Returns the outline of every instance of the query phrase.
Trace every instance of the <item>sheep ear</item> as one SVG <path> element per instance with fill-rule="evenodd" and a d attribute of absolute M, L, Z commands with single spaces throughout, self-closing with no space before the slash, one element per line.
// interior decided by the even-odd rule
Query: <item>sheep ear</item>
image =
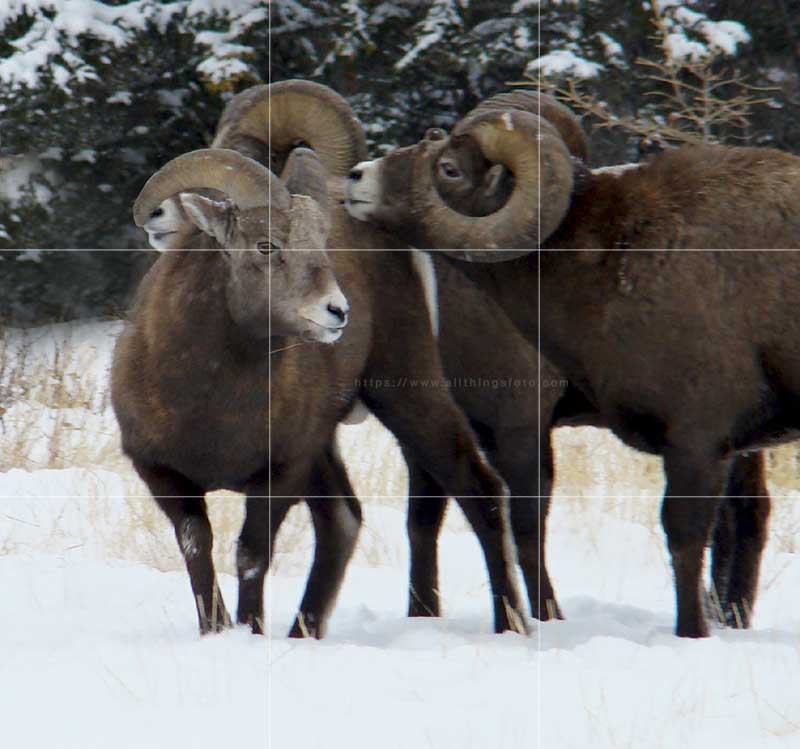
<path fill-rule="evenodd" d="M 496 194 L 500 188 L 506 169 L 502 164 L 495 164 L 488 170 L 484 179 L 484 195 L 491 196 Z"/>
<path fill-rule="evenodd" d="M 227 217 L 231 207 L 228 202 L 215 201 L 194 193 L 181 193 L 180 199 L 189 219 L 202 232 L 216 239 L 219 244 L 224 246 L 226 238 L 226 229 L 228 225 Z"/>
<path fill-rule="evenodd" d="M 326 249 L 328 235 L 330 231 L 331 223 L 328 215 L 312 197 L 296 194 L 291 196 L 290 223 L 290 228 L 287 247 L 291 249 Z"/>

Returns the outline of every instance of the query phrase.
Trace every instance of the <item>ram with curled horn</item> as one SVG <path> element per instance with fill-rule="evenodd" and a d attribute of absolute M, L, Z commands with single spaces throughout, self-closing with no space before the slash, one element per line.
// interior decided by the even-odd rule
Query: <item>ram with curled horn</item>
<path fill-rule="evenodd" d="M 528 455 L 540 455 L 535 468 L 519 456 L 514 463 L 494 457 L 514 494 L 539 496 L 533 517 L 540 532 L 537 544 L 529 536 L 519 550 L 520 558 L 539 559 L 540 585 L 535 585 L 537 566 L 523 564 L 534 616 L 548 617 L 548 611 L 558 611 L 550 578 L 544 562 L 546 522 L 553 479 L 551 429 L 556 426 L 606 426 L 600 414 L 575 387 L 566 385 L 567 381 L 547 359 L 532 352 L 539 333 L 532 315 L 524 337 L 494 332 L 488 339 L 501 342 L 502 356 L 497 357 L 499 371 L 519 373 L 518 382 L 525 382 L 524 374 L 538 371 L 539 392 L 537 403 L 518 398 L 514 406 L 517 416 L 509 423 L 519 424 L 518 414 L 527 412 L 532 434 L 538 429 L 539 441 L 528 440 L 529 447 L 540 446 Z M 770 504 L 765 481 L 763 453 L 748 456 L 736 455 L 712 542 L 712 588 L 709 595 L 709 610 L 720 622 L 737 627 L 749 627 Z M 488 163 L 474 138 L 467 135 L 451 141 L 433 166 L 437 190 L 449 207 L 470 216 L 484 216 L 500 209 L 513 191 L 515 178 L 505 165 Z M 557 130 L 572 157 L 577 192 L 596 175 L 620 175 L 641 165 L 631 164 L 588 170 L 588 144 L 579 121 L 569 109 L 548 95 L 517 90 L 486 99 L 465 117 L 467 121 L 478 113 L 520 111 L 539 114 Z M 412 613 L 438 612 L 436 547 L 444 506 L 424 497 L 411 500 L 408 528 L 411 543 Z M 475 349 L 456 311 L 447 335 L 439 338 L 447 372 L 467 371 L 459 357 Z M 394 151 L 387 160 L 358 165 L 353 171 L 350 191 L 367 186 L 378 163 L 388 171 L 394 161 L 403 173 L 411 148 Z M 442 287 L 451 287 L 440 296 L 441 315 L 446 319 L 449 306 L 457 307 L 454 280 L 455 267 L 438 253 L 434 260 Z M 500 313 L 490 296 L 474 288 L 484 299 L 469 306 L 493 311 L 475 326 L 478 331 L 487 330 L 488 319 L 497 320 Z M 520 528 L 531 527 L 532 518 L 525 519 L 523 499 L 512 504 L 512 518 Z M 457 399 L 468 414 L 476 411 L 467 394 L 456 393 Z M 426 132 L 426 140 L 443 141 L 447 135 L 436 127 Z M 413 495 L 432 491 L 430 484 L 420 480 L 414 487 Z M 354 216 L 370 204 L 352 203 L 349 207 Z M 488 446 L 497 442 L 491 431 L 485 441 Z M 525 443 L 516 428 L 514 441 Z M 499 451 L 514 455 L 514 450 Z M 507 418 L 498 413 L 500 422 Z"/>
<path fill-rule="evenodd" d="M 679 636 L 707 635 L 701 583 L 703 549 L 714 531 L 720 557 L 713 572 L 726 614 L 742 626 L 748 624 L 769 509 L 760 457 L 749 453 L 797 434 L 787 399 L 795 398 L 800 369 L 785 348 L 800 332 L 782 300 L 800 291 L 795 253 L 731 252 L 727 249 L 800 248 L 800 212 L 794 199 L 800 183 L 800 158 L 770 149 L 699 146 L 664 152 L 634 169 L 618 172 L 589 172 L 573 158 L 558 126 L 522 110 L 476 113 L 458 124 L 449 139 L 440 137 L 357 166 L 350 182 L 351 213 L 426 248 L 441 249 L 456 258 L 477 261 L 462 271 L 493 299 L 575 386 L 598 413 L 600 421 L 633 447 L 663 456 L 667 481 L 662 517 L 675 571 Z M 467 137 L 475 139 L 489 163 L 497 161 L 513 174 L 515 184 L 507 203 L 487 216 L 463 215 L 446 202 L 437 183 L 436 162 Z M 734 494 L 717 529 L 713 531 L 721 496 Z"/>
<path fill-rule="evenodd" d="M 385 424 L 425 470 L 457 497 L 479 538 L 489 572 L 496 630 L 525 629 L 513 574 L 513 553 L 507 540 L 506 488 L 479 451 L 467 421 L 444 388 L 401 388 L 414 377 L 437 383 L 443 379 L 422 285 L 408 252 L 320 251 L 349 239 L 349 226 L 361 227 L 327 197 L 328 169 L 314 151 L 301 147 L 275 155 L 284 164 L 280 180 L 262 164 L 232 149 L 218 148 L 178 157 L 147 183 L 135 206 L 136 221 L 152 236 L 164 228 L 165 215 L 175 221 L 164 241 L 171 243 L 141 287 L 131 325 L 119 345 L 114 367 L 114 400 L 127 453 L 172 522 L 188 567 L 203 632 L 227 618 L 212 577 L 211 536 L 202 495 L 216 487 L 248 492 L 248 513 L 239 544 L 239 621 L 260 632 L 263 583 L 276 533 L 297 496 L 307 498 L 318 539 L 308 587 L 291 635 L 321 635 L 355 541 L 360 513 L 334 445 L 334 431 L 360 400 Z M 267 110 L 279 114 L 292 87 L 279 86 Z M 208 252 L 183 251 L 174 245 L 175 235 L 192 248 L 204 242 Z M 356 142 L 364 133 L 340 134 L 339 143 Z M 269 186 L 239 175 L 254 170 Z M 361 232 L 361 241 L 371 245 L 378 232 Z M 182 210 L 164 211 L 169 200 Z M 317 146 L 313 132 L 302 141 Z"/>
<path fill-rule="evenodd" d="M 539 397 L 536 390 L 538 355 L 503 312 L 462 273 L 458 265 L 414 251 L 403 255 L 410 258 L 423 281 L 432 316 L 431 325 L 438 333 L 440 354 L 452 395 L 466 414 L 489 459 L 506 481 L 513 497 L 529 497 L 549 492 L 553 464 L 548 444 L 539 447 Z M 450 491 L 400 440 L 409 471 L 409 505 L 408 528 L 411 545 L 411 566 L 408 614 L 426 616 L 440 614 L 436 541 Z M 533 616 L 542 620 L 561 615 L 544 560 L 544 519 L 548 503 L 514 498 L 511 503 L 511 521 L 518 559 L 524 578 Z M 273 143 L 281 142 L 286 149 L 299 142 L 312 144 L 324 162 L 332 163 L 338 154 L 309 131 L 300 111 L 284 106 L 281 100 L 290 94 L 294 84 L 307 91 L 306 82 L 286 82 L 274 85 L 271 102 Z M 382 248 L 403 246 L 401 240 L 350 218 L 340 206 L 333 207 L 330 247 Z M 546 409 L 555 404 L 564 387 L 555 370 L 545 363 L 542 377 L 553 385 L 541 397 Z M 475 331 L 480 331 L 481 340 L 492 340 L 497 345 L 490 351 L 475 338 Z M 271 163 L 281 164 L 286 153 L 275 151 Z M 351 141 L 349 155 L 361 149 L 361 140 Z M 494 386 L 512 376 L 520 379 L 506 387 Z M 570 399 L 573 411 L 581 411 L 577 399 Z M 375 257 L 391 257 L 393 253 L 375 253 Z M 347 174 L 336 166 L 335 174 Z M 402 395 L 411 401 L 413 393 Z M 373 253 L 362 253 L 364 259 Z"/>

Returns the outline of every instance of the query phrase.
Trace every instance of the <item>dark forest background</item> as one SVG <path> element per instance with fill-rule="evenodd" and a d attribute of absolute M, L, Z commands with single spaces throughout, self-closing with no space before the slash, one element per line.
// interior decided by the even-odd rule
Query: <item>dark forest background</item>
<path fill-rule="evenodd" d="M 216 3 L 216 14 L 196 13 L 188 2 L 104 2 L 95 23 L 83 17 L 83 30 L 62 22 L 70 7 L 40 0 L 0 15 L 0 322 L 32 325 L 77 317 L 121 314 L 134 284 L 155 257 L 131 222 L 131 204 L 146 178 L 170 157 L 209 144 L 223 105 L 235 93 L 253 84 L 300 76 L 328 84 L 347 97 L 365 124 L 373 154 L 417 141 L 429 126 L 449 127 L 480 100 L 504 89 L 513 81 L 537 81 L 547 89 L 567 91 L 588 110 L 583 122 L 591 134 L 593 166 L 637 160 L 652 142 L 642 134 L 659 131 L 665 146 L 692 138 L 777 147 L 800 155 L 800 0 L 651 2 L 639 0 L 390 0 L 274 0 L 230 0 Z M 710 83 L 718 100 L 739 102 L 726 119 L 713 112 L 683 117 L 681 97 Z M 607 128 L 613 117 L 623 126 Z"/>

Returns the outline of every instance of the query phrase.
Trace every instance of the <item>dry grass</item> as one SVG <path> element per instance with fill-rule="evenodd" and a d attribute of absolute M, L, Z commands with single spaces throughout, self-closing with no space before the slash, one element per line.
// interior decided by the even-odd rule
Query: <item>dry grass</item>
<path fill-rule="evenodd" d="M 112 470 L 126 463 L 119 448 L 119 438 L 111 411 L 107 375 L 102 366 L 104 340 L 79 340 L 81 327 L 64 325 L 23 331 L 19 330 L 5 331 L 0 338 L 0 432 L 3 448 L 0 452 L 0 472 L 20 467 L 25 470 L 101 465 Z"/>
<path fill-rule="evenodd" d="M 179 569 L 183 566 L 170 527 L 120 451 L 119 437 L 109 402 L 107 365 L 110 345 L 107 325 L 87 334 L 87 326 L 56 326 L 27 333 L 7 331 L 0 340 L 0 476 L 15 467 L 27 470 L 84 468 L 77 483 L 85 533 L 93 535 L 93 548 L 110 558 L 139 560 L 161 569 Z M 660 460 L 625 448 L 609 432 L 587 428 L 558 430 L 555 437 L 557 480 L 555 502 L 566 503 L 576 525 L 598 512 L 645 527 L 660 535 L 659 502 L 664 483 Z M 339 441 L 355 490 L 365 506 L 405 511 L 407 478 L 401 454 L 393 438 L 371 417 L 365 425 L 340 428 Z M 768 456 L 769 486 L 776 498 L 771 525 L 771 546 L 776 550 L 796 552 L 800 535 L 800 515 L 792 498 L 796 492 L 800 453 L 792 446 L 771 451 Z M 219 493 L 208 503 L 216 533 L 215 555 L 220 569 L 233 572 L 235 540 L 242 522 L 242 500 L 238 495 Z M 33 520 L 54 537 L 34 543 L 32 534 L 19 534 L 15 520 L 0 521 L 0 554 L 24 548 L 57 549 L 76 542 L 76 534 L 58 534 L 58 512 L 51 503 Z M 298 506 L 285 521 L 275 559 L 293 568 L 311 557 L 313 541 L 306 509 Z M 398 563 L 398 523 L 390 530 L 370 525 L 380 514 L 368 513 L 358 552 L 371 565 Z M 102 481 L 93 482 L 93 472 L 109 471 L 118 475 L 122 486 L 110 496 Z M 467 531 L 466 523 L 458 511 L 450 511 L 446 522 L 451 530 Z M 53 502 L 54 489 L 49 484 L 42 501 Z M 36 479 L 30 486 L 44 486 Z"/>

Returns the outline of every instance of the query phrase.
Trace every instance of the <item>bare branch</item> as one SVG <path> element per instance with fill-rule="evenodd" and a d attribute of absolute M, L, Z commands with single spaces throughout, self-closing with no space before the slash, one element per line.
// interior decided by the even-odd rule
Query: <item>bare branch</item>
<path fill-rule="evenodd" d="M 675 58 L 670 55 L 668 42 L 670 27 L 667 17 L 668 9 L 661 10 L 654 1 L 651 6 L 653 14 L 654 40 L 661 54 L 657 59 L 639 58 L 634 63 L 645 71 L 646 78 L 657 87 L 643 93 L 653 104 L 647 107 L 646 113 L 629 115 L 617 114 L 570 78 L 561 84 L 548 80 L 536 79 L 531 75 L 522 84 L 550 92 L 582 114 L 590 116 L 594 128 L 617 128 L 639 136 L 678 143 L 716 143 L 723 137 L 740 137 L 731 134 L 731 130 L 741 130 L 743 140 L 748 137 L 748 116 L 752 107 L 770 102 L 771 98 L 763 93 L 777 90 L 773 87 L 756 86 L 747 82 L 738 71 L 726 69 L 720 51 L 712 51 L 699 59 Z"/>

